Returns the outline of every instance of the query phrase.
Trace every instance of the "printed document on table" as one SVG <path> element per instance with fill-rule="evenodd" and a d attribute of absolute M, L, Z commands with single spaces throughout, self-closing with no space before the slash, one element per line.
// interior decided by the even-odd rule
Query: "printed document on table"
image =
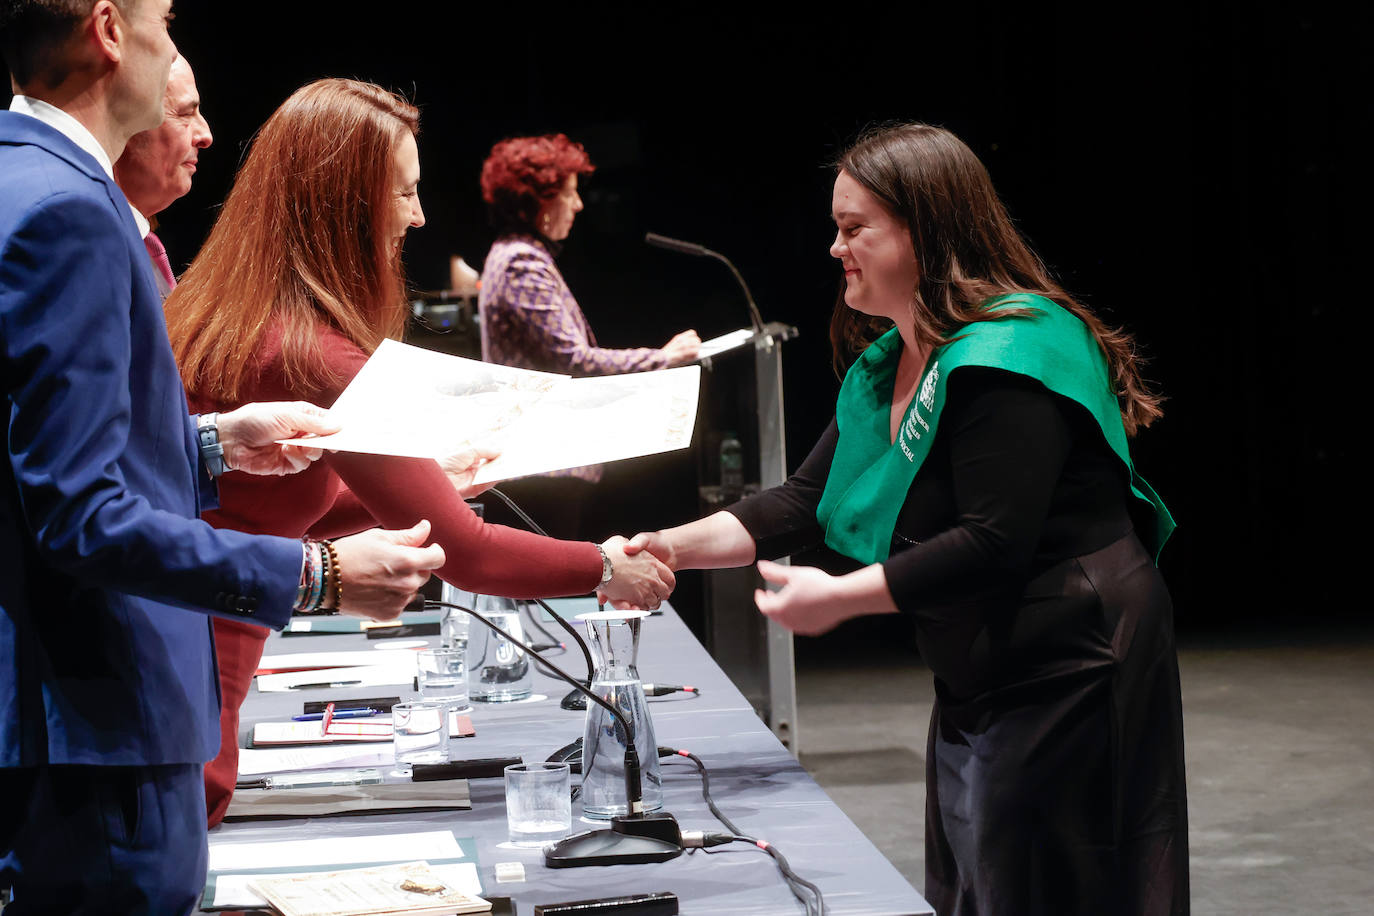
<path fill-rule="evenodd" d="M 265 908 L 269 906 L 267 900 L 249 887 L 249 882 L 260 878 L 260 873 L 224 874 L 217 877 L 211 902 L 216 908 L 243 909 Z M 428 868 L 449 885 L 473 896 L 480 896 L 483 892 L 476 864 L 472 862 L 432 864 Z M 277 876 L 286 877 L 310 873 L 296 872 Z"/>
<path fill-rule="evenodd" d="M 693 431 L 700 383 L 700 366 L 614 376 L 573 379 L 563 375 L 514 368 L 465 359 L 387 340 L 377 349 L 330 410 L 343 430 L 329 436 L 284 441 L 313 448 L 440 459 L 471 446 L 491 447 L 502 455 L 482 467 L 474 479 L 479 483 L 687 448 Z"/>
<path fill-rule="evenodd" d="M 269 774 L 324 769 L 388 765 L 394 761 L 394 746 L 392 742 L 373 744 L 350 744 L 287 748 L 245 748 L 240 750 L 238 773 L 239 778 L 252 778 Z"/>
<path fill-rule="evenodd" d="M 449 884 L 425 862 L 412 862 L 366 868 L 301 875 L 263 875 L 250 882 L 250 887 L 268 899 L 274 909 L 286 916 L 400 916 L 450 916 L 491 911 L 490 903 Z"/>
<path fill-rule="evenodd" d="M 260 675 L 283 672 L 346 667 L 393 666 L 410 668 L 413 675 L 416 665 L 417 652 L 413 649 L 381 649 L 377 650 L 355 650 L 324 652 L 287 653 L 262 657 L 255 672 Z"/>
<path fill-rule="evenodd" d="M 259 692 L 282 692 L 303 689 L 305 685 L 346 686 L 382 686 L 405 685 L 412 683 L 417 673 L 417 664 L 413 652 L 409 658 L 383 659 L 383 663 L 364 666 L 321 669 L 294 670 L 276 674 L 256 674 L 256 681 Z"/>
<path fill-rule="evenodd" d="M 210 842 L 208 868 L 212 871 L 240 871 L 265 868 L 310 867 L 326 867 L 332 869 L 351 864 L 372 864 L 380 861 L 405 861 L 431 859 L 462 859 L 465 853 L 450 829 L 409 833 L 344 837 L 315 836 L 298 840 L 235 842 Z"/>

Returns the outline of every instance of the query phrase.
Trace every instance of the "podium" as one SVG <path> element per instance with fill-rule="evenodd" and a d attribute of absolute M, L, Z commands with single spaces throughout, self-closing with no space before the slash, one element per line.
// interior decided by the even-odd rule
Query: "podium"
<path fill-rule="evenodd" d="M 702 359 L 704 383 L 699 422 L 703 434 L 698 463 L 699 480 L 712 482 L 699 485 L 703 514 L 721 510 L 743 495 L 782 484 L 787 477 L 782 369 L 782 344 L 798 335 L 796 327 L 772 321 L 748 337 L 741 345 Z M 798 737 L 793 639 L 790 632 L 763 617 L 753 603 L 753 591 L 764 584 L 753 565 L 742 568 L 705 571 L 703 587 L 704 641 L 709 652 L 787 749 L 797 755 Z M 728 431 L 736 433 L 743 444 L 746 483 L 743 493 L 724 493 L 720 485 L 719 444 Z"/>

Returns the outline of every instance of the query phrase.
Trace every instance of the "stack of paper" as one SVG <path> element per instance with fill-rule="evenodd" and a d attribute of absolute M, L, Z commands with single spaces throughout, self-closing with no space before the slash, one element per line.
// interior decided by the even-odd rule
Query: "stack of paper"
<path fill-rule="evenodd" d="M 288 877 L 338 871 L 352 866 L 370 868 L 379 865 L 425 861 L 446 885 L 473 896 L 483 892 L 476 868 L 476 844 L 471 838 L 457 839 L 451 831 L 434 831 L 342 837 L 315 837 L 300 840 L 232 842 L 233 834 L 225 836 L 214 830 L 210 836 L 209 873 L 201 909 L 245 909 L 266 907 L 267 901 L 249 885 L 265 877 Z"/>
<path fill-rule="evenodd" d="M 491 903 L 452 887 L 423 861 L 404 864 L 336 872 L 257 878 L 250 884 L 285 916 L 412 916 L 446 916 L 490 911 Z"/>

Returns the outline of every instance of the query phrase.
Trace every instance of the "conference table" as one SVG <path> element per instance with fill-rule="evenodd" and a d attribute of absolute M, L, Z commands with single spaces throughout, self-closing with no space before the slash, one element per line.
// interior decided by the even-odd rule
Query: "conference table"
<path fill-rule="evenodd" d="M 716 806 L 745 834 L 768 842 L 786 857 L 796 874 L 820 886 L 828 914 L 875 916 L 933 913 L 932 908 L 828 797 L 770 731 L 671 608 L 643 620 L 638 668 L 643 682 L 697 686 L 700 694 L 678 693 L 648 700 L 658 745 L 688 750 L 705 762 Z M 470 779 L 471 810 L 228 822 L 211 831 L 211 843 L 244 843 L 443 830 L 474 839 L 484 897 L 510 897 L 519 916 L 533 916 L 535 905 L 663 891 L 676 893 L 682 914 L 804 914 L 771 856 L 745 842 L 694 850 L 664 863 L 553 869 L 544 865 L 540 850 L 515 847 L 508 842 L 503 778 Z M 453 760 L 521 756 L 525 762 L 541 761 L 582 734 L 584 713 L 559 707 L 568 686 L 536 668 L 533 699 L 511 703 L 473 703 L 474 736 L 452 741 L 450 755 Z M 262 693 L 252 689 L 242 709 L 241 747 L 256 722 L 287 720 L 311 699 L 343 700 L 384 695 L 415 696 L 411 684 L 384 687 L 358 686 Z M 689 760 L 679 757 L 661 760 L 664 811 L 674 814 L 684 829 L 725 831 L 703 801 L 701 776 Z M 364 634 L 292 636 L 275 633 L 267 641 L 265 655 L 391 647 L 400 639 L 367 639 Z M 575 677 L 585 674 L 582 654 L 553 623 L 543 625 L 569 643 L 567 650 L 553 649 L 547 656 Z M 514 861 L 523 865 L 525 880 L 498 884 L 495 865 Z M 574 801 L 573 832 L 606 825 L 582 820 L 579 804 Z M 586 610 L 575 600 L 553 603 L 560 612 Z M 437 646 L 438 635 L 424 639 Z"/>

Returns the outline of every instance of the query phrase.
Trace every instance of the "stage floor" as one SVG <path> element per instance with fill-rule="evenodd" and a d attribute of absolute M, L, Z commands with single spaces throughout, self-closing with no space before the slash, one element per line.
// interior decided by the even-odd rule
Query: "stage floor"
<path fill-rule="evenodd" d="M 1267 627 L 1261 631 L 1182 635 L 1180 652 L 1189 794 L 1193 914 L 1368 914 L 1374 906 L 1374 697 L 1374 626 Z M 831 654 L 800 646 L 797 678 L 802 762 L 819 784 L 917 889 L 923 888 L 924 747 L 933 691 L 929 673 L 913 651 L 895 651 L 861 661 L 852 639 Z"/>

